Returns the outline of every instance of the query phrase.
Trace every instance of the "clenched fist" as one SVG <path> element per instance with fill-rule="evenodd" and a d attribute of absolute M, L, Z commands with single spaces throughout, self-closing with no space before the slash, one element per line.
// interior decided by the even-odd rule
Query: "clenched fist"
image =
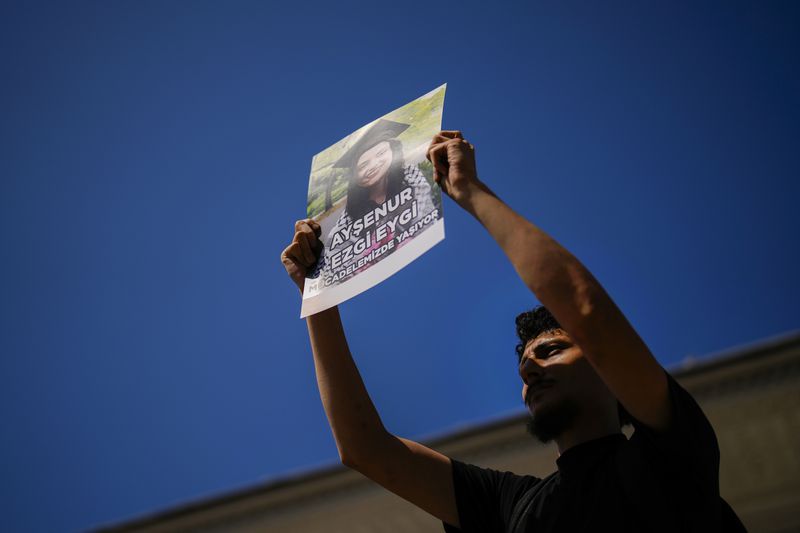
<path fill-rule="evenodd" d="M 433 139 L 427 153 L 427 157 L 434 166 L 434 179 L 444 192 L 459 204 L 467 200 L 472 192 L 480 188 L 480 183 L 477 177 L 474 146 L 464 139 L 460 131 L 440 131 Z"/>
<path fill-rule="evenodd" d="M 316 263 L 323 247 L 319 239 L 321 232 L 320 224 L 311 219 L 306 219 L 295 222 L 295 232 L 293 240 L 281 253 L 281 261 L 290 277 L 302 292 L 304 287 L 304 281 L 308 273 Z"/>

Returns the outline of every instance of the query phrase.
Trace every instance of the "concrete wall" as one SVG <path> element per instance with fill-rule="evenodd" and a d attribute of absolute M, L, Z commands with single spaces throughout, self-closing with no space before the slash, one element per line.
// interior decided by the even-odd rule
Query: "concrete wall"
<path fill-rule="evenodd" d="M 750 531 L 757 532 L 779 532 L 800 531 L 800 355 L 800 333 L 702 360 L 697 365 L 686 365 L 671 372 L 698 401 L 716 430 L 721 450 L 720 490 Z M 351 471 L 336 465 L 329 469 L 279 481 L 107 528 L 111 531 L 285 532 L 322 533 L 339 532 L 441 532 L 441 524 L 430 516 Z M 484 425 L 428 443 L 447 455 L 488 467 L 543 476 L 555 470 L 556 448 L 538 444 L 526 434 L 522 416 Z"/>

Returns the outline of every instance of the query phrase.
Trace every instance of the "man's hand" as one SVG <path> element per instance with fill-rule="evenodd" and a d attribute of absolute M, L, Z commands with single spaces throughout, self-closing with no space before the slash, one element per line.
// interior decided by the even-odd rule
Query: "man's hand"
<path fill-rule="evenodd" d="M 295 222 L 295 233 L 292 242 L 281 252 L 281 260 L 289 276 L 302 292 L 304 287 L 304 281 L 309 270 L 316 264 L 322 249 L 322 244 L 320 240 L 321 229 L 318 223 L 311 219 L 306 219 Z"/>
<path fill-rule="evenodd" d="M 427 157 L 434 166 L 434 180 L 453 200 L 463 206 L 473 192 L 481 189 L 482 185 L 477 177 L 474 146 L 464 139 L 460 131 L 440 131 L 433 139 L 427 153 Z"/>

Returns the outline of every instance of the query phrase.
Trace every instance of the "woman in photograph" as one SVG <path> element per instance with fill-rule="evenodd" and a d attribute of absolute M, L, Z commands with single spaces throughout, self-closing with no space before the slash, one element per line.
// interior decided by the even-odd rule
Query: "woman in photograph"
<path fill-rule="evenodd" d="M 398 221 L 394 229 L 377 242 L 373 238 L 366 249 L 352 256 L 357 259 L 364 256 L 381 247 L 414 225 L 435 208 L 430 184 L 417 165 L 405 165 L 402 144 L 397 138 L 409 125 L 380 118 L 335 164 L 334 168 L 346 168 L 348 180 L 346 204 L 342 212 L 325 240 L 326 248 L 320 260 L 318 271 L 331 268 L 331 256 L 352 245 L 365 235 L 366 230 L 357 236 L 347 231 L 349 226 L 409 187 L 412 193 L 412 200 L 416 202 L 416 215 L 403 224 Z M 374 229 L 383 223 L 384 219 L 378 221 L 368 229 L 374 235 Z M 385 219 L 392 219 L 398 213 L 390 213 Z M 348 276 L 338 277 L 339 282 Z M 349 274 L 363 270 L 365 266 Z M 341 238 L 334 238 L 338 232 Z M 392 250 L 397 248 L 396 243 Z"/>

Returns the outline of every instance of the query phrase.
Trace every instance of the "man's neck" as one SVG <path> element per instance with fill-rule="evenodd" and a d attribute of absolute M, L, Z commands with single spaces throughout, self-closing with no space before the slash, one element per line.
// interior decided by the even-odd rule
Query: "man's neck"
<path fill-rule="evenodd" d="M 555 440 L 560 455 L 574 446 L 606 436 L 620 433 L 621 431 L 618 419 L 614 417 L 597 416 L 593 414 L 581 417 L 577 420 L 573 427 L 561 433 Z"/>

